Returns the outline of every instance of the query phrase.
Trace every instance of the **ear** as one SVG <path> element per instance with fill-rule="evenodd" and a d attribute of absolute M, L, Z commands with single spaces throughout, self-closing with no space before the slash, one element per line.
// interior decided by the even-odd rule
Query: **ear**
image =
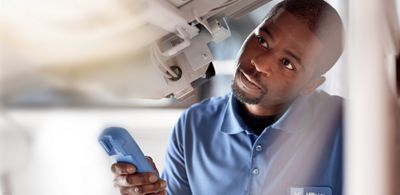
<path fill-rule="evenodd" d="M 318 87 L 323 83 L 324 83 L 326 79 L 322 76 L 319 76 L 317 77 L 312 80 L 300 91 L 300 95 L 303 96 L 309 95 L 310 94 Z"/>

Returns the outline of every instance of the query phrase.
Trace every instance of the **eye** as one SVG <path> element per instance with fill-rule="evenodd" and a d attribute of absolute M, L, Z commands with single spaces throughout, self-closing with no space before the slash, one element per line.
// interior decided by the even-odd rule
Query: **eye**
<path fill-rule="evenodd" d="M 287 59 L 285 58 L 281 59 L 281 61 L 282 65 L 286 66 L 284 67 L 290 70 L 294 70 L 295 69 L 291 62 Z"/>
<path fill-rule="evenodd" d="M 258 35 L 257 38 L 258 44 L 263 47 L 267 49 L 269 49 L 269 47 L 268 43 L 263 37 Z"/>

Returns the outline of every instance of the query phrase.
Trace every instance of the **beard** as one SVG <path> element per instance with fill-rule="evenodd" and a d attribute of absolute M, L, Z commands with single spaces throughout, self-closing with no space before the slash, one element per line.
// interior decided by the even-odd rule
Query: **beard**
<path fill-rule="evenodd" d="M 236 78 L 232 81 L 232 85 L 231 86 L 233 94 L 237 100 L 238 100 L 242 103 L 246 104 L 250 104 L 255 105 L 260 103 L 263 98 L 267 93 L 267 90 L 265 89 L 260 93 L 256 96 L 251 96 L 248 94 L 238 86 L 236 82 Z"/>

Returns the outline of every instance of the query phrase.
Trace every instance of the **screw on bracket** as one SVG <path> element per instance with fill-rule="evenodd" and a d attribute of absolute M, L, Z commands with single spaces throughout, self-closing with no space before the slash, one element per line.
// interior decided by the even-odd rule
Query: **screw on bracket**
<path fill-rule="evenodd" d="M 182 71 L 180 67 L 175 65 L 170 67 L 170 69 L 177 75 L 175 76 L 174 76 L 168 72 L 165 73 L 170 77 L 168 79 L 172 81 L 178 81 L 182 76 Z"/>

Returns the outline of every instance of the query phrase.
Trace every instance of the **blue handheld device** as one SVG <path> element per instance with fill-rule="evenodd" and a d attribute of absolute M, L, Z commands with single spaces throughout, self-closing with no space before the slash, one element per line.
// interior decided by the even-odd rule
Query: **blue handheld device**
<path fill-rule="evenodd" d="M 126 129 L 118 127 L 111 127 L 105 129 L 99 137 L 98 140 L 108 155 L 113 157 L 118 163 L 128 163 L 132 164 L 136 166 L 137 172 L 141 173 L 144 172 L 151 172 L 155 173 L 154 168 L 150 164 L 145 157 L 143 153 L 137 144 Z"/>

